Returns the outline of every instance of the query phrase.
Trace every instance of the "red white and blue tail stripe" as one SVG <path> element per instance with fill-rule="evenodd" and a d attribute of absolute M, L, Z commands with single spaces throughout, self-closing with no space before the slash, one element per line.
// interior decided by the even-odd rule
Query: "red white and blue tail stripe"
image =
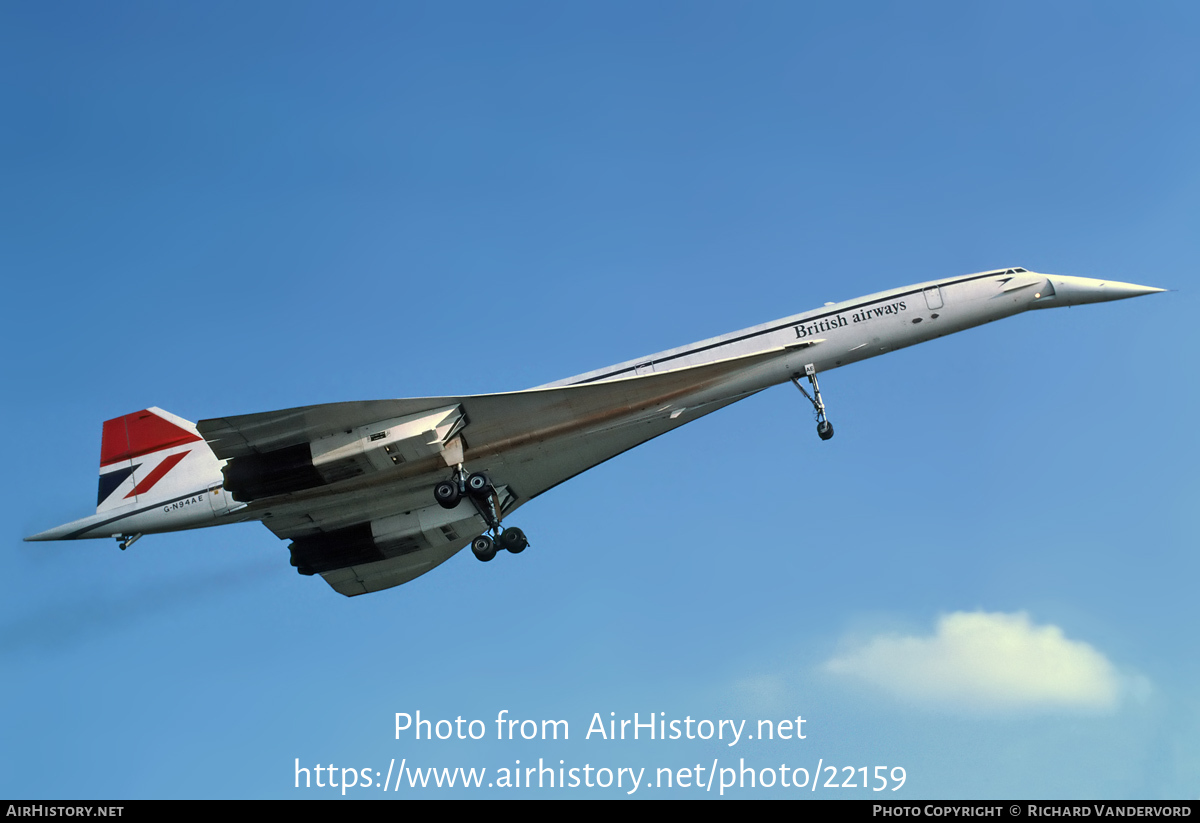
<path fill-rule="evenodd" d="M 27 540 L 52 540 L 103 537 L 180 530 L 212 524 L 213 519 L 228 512 L 230 499 L 222 488 L 221 465 L 193 423 L 155 406 L 106 421 L 103 425 L 96 514 L 33 536 Z"/>
<path fill-rule="evenodd" d="M 100 472 L 97 501 L 97 513 L 168 497 L 177 492 L 195 490 L 194 479 L 182 464 L 198 449 L 208 451 L 198 432 L 190 422 L 157 408 L 150 408 L 106 421 L 103 425 Z"/>

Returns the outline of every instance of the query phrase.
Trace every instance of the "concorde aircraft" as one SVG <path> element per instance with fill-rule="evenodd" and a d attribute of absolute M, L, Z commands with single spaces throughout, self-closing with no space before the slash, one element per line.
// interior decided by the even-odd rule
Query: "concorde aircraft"
<path fill-rule="evenodd" d="M 469 544 L 478 560 L 491 561 L 500 549 L 519 554 L 529 544 L 521 529 L 502 525 L 514 510 L 562 482 L 637 445 L 776 384 L 793 382 L 811 403 L 822 441 L 834 436 L 817 378 L 825 371 L 1030 310 L 1116 300 L 1163 291 L 1156 288 L 1009 268 L 923 283 L 861 297 L 518 392 L 484 395 L 345 402 L 190 422 L 158 408 L 144 409 L 103 423 L 97 514 L 26 538 L 33 541 L 112 537 L 123 550 L 143 535 L 259 519 L 280 538 L 290 539 L 291 562 L 302 575 L 321 574 L 338 593 L 354 596 L 403 584 L 439 565 Z"/>

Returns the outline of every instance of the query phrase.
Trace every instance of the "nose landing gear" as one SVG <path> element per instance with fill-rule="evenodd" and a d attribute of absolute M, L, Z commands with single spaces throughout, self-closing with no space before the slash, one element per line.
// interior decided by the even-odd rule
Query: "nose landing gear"
<path fill-rule="evenodd" d="M 821 440 L 825 441 L 831 439 L 834 434 L 833 426 L 828 420 L 816 376 L 816 370 L 814 364 L 806 364 L 805 373 L 813 389 L 813 396 L 809 394 L 800 383 L 797 375 L 792 375 L 791 380 L 813 406 L 817 423 L 817 433 Z"/>

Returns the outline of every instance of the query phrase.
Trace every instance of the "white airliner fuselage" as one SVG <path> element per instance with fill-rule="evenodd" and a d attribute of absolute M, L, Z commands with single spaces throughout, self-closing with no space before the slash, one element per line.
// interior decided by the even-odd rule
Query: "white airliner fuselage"
<path fill-rule="evenodd" d="M 1030 310 L 1109 301 L 1158 292 L 1164 290 L 1119 282 L 1035 273 L 1016 268 L 915 284 L 828 305 L 821 308 L 551 383 L 545 387 L 563 386 L 686 367 L 820 338 L 822 345 L 813 348 L 806 362 L 813 363 L 818 373 Z M 786 372 L 761 388 L 786 381 L 792 376 Z"/>
<path fill-rule="evenodd" d="M 511 394 L 333 404 L 192 423 L 155 408 L 105 423 L 97 514 L 26 538 L 39 541 L 117 536 L 123 548 L 141 535 L 258 519 L 280 536 L 292 538 L 293 563 L 303 574 L 320 573 L 343 594 L 356 594 L 400 584 L 438 564 L 469 543 L 481 560 L 495 556 L 492 539 L 478 533 L 491 529 L 501 545 L 516 553 L 527 545 L 519 529 L 500 530 L 500 519 L 549 488 L 631 447 L 773 385 L 807 378 L 822 440 L 832 436 L 816 375 L 848 364 L 1030 310 L 1123 299 L 1163 290 L 1125 283 L 1036 273 L 1015 268 L 927 282 L 865 296 Z M 458 507 L 460 497 L 475 507 Z"/>

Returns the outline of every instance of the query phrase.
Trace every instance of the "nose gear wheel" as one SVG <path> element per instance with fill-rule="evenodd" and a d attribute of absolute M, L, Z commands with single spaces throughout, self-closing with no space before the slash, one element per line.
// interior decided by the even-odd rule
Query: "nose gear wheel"
<path fill-rule="evenodd" d="M 818 435 L 822 441 L 832 439 L 834 432 L 833 426 L 828 420 L 816 376 L 816 370 L 814 364 L 806 364 L 805 373 L 814 392 L 810 396 L 798 379 L 799 375 L 792 375 L 791 380 L 812 405 L 814 409 Z"/>

